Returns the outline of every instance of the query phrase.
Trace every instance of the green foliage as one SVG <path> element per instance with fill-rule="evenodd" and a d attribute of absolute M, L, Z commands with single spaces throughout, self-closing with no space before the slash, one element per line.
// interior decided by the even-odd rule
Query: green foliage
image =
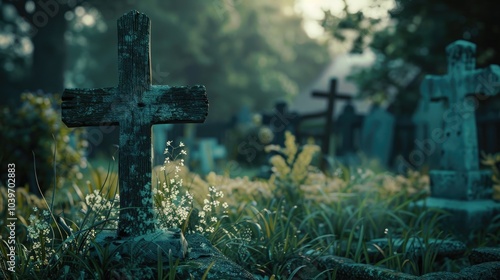
<path fill-rule="evenodd" d="M 443 261 L 436 258 L 438 244 L 431 242 L 436 239 L 452 239 L 452 234 L 439 227 L 439 221 L 445 213 L 412 207 L 413 203 L 428 195 L 428 177 L 413 171 L 406 176 L 394 175 L 386 172 L 376 173 L 368 169 L 341 167 L 331 177 L 308 167 L 315 150 L 297 146 L 292 135 L 288 133 L 285 147 L 274 147 L 280 154 L 273 160 L 275 176 L 268 180 L 253 180 L 210 174 L 204 179 L 189 172 L 173 154 L 174 147 L 168 141 L 167 158 L 164 166 L 155 169 L 158 182 L 154 197 L 159 227 L 179 227 L 185 232 L 198 231 L 205 235 L 217 249 L 260 279 L 312 279 L 322 274 L 327 279 L 335 279 L 335 272 L 320 265 L 323 257 L 332 255 L 350 258 L 359 263 L 367 263 L 417 275 L 438 271 L 456 271 L 468 263 L 463 260 Z M 97 188 L 90 183 L 77 191 L 73 207 L 83 210 L 59 212 L 53 205 L 63 205 L 57 202 L 52 205 L 20 189 L 18 193 L 17 217 L 19 218 L 16 252 L 18 259 L 17 278 L 56 278 L 75 279 L 125 277 L 157 277 L 161 279 L 179 279 L 179 271 L 190 271 L 191 262 L 170 257 L 166 261 L 159 253 L 157 266 L 144 268 L 134 258 L 127 258 L 94 241 L 96 235 L 105 228 L 116 229 L 116 209 L 118 205 L 114 187 L 104 186 Z M 488 231 L 478 234 L 474 244 L 498 244 L 498 228 L 493 227 Z M 426 248 L 417 251 L 407 250 L 406 245 L 417 237 Z M 1 187 L 0 213 L 5 217 L 7 192 Z M 386 239 L 388 246 L 379 246 L 369 242 L 378 238 Z M 2 253 L 8 252 L 7 243 L 1 242 L 0 249 Z M 97 178 L 93 181 L 108 184 L 114 180 Z M 3 226 L 0 231 L 4 237 L 9 233 Z M 2 260 L 0 266 L 4 271 L 8 265 Z M 33 210 L 32 204 L 42 205 L 38 210 Z"/>
<path fill-rule="evenodd" d="M 46 209 L 47 205 L 37 196 L 29 192 L 29 190 L 26 187 L 22 188 L 16 188 L 16 216 L 18 223 L 23 227 L 16 227 L 16 236 L 23 240 L 26 238 L 27 234 L 26 228 L 25 228 L 28 224 L 28 218 L 32 211 L 33 207 L 37 207 L 40 209 Z M 0 231 L 3 240 L 7 240 L 8 232 L 4 230 L 4 225 L 8 224 L 7 218 L 10 217 L 8 210 L 8 190 L 6 186 L 5 187 L 1 181 L 0 183 L 0 226 L 2 226 L 2 231 Z"/>
<path fill-rule="evenodd" d="M 492 179 L 493 181 L 493 199 L 498 200 L 500 200 L 500 153 L 494 154 L 488 154 L 482 153 L 482 158 L 481 163 L 492 171 L 493 175 Z"/>
<path fill-rule="evenodd" d="M 421 0 L 395 0 L 393 9 L 389 12 L 390 20 L 370 17 L 362 13 L 348 14 L 340 19 L 333 18 L 327 14 L 323 25 L 335 38 L 339 38 L 338 33 L 345 34 L 345 30 L 354 31 L 357 35 L 353 45 L 353 52 L 363 51 L 367 46 L 377 55 L 374 64 L 368 68 L 361 68 L 354 71 L 351 77 L 359 87 L 362 97 L 370 97 L 377 100 L 390 100 L 392 94 L 396 94 L 392 109 L 395 113 L 404 114 L 413 112 L 419 97 L 419 85 L 425 74 L 444 74 L 447 70 L 445 49 L 448 44 L 460 39 L 468 40 L 477 44 L 477 62 L 480 67 L 500 63 L 500 56 L 497 51 L 500 47 L 499 43 L 496 39 L 500 34 L 500 25 L 493 11 L 500 10 L 500 2 L 484 0 L 475 1 Z M 387 4 L 387 0 L 377 0 L 373 4 Z"/>
<path fill-rule="evenodd" d="M 300 149 L 300 153 L 294 136 L 288 131 L 285 132 L 285 147 L 269 146 L 265 148 L 269 152 L 273 151 L 278 153 L 270 158 L 270 162 L 273 167 L 274 177 L 276 186 L 275 193 L 276 196 L 285 198 L 287 202 L 293 205 L 303 205 L 302 200 L 304 197 L 300 187 L 308 178 L 308 176 L 311 171 L 311 163 L 315 155 L 320 149 L 317 145 L 305 145 Z"/>
<path fill-rule="evenodd" d="M 60 116 L 60 98 L 56 96 L 28 93 L 24 93 L 21 97 L 23 102 L 21 108 L 13 109 L 6 107 L 2 108 L 0 114 L 0 130 L 3 140 L 0 150 L 0 165 L 6 167 L 8 163 L 14 163 L 16 167 L 16 186 L 22 186 L 29 183 L 31 192 L 38 193 L 37 182 L 43 193 L 54 186 L 54 174 L 58 175 L 56 184 L 59 188 L 65 183 L 77 179 L 82 176 L 80 172 L 80 167 L 85 165 L 84 148 L 86 142 L 83 138 L 84 129 L 68 129 L 62 122 Z M 0 180 L 5 181 L 7 173 L 3 172 Z"/>
<path fill-rule="evenodd" d="M 69 81 L 74 87 L 105 86 L 114 86 L 117 82 L 117 75 L 108 75 L 116 72 L 116 19 L 131 9 L 136 9 L 148 15 L 152 22 L 152 78 L 154 84 L 182 85 L 189 84 L 204 84 L 207 88 L 211 106 L 208 120 L 227 120 L 244 105 L 260 110 L 271 107 L 276 99 L 289 99 L 310 83 L 328 62 L 327 47 L 308 37 L 303 29 L 301 16 L 293 12 L 294 1 L 290 0 L 273 1 L 261 0 L 253 1 L 227 0 L 204 1 L 190 0 L 178 2 L 150 1 L 135 1 L 133 6 L 119 1 L 91 1 L 95 8 L 85 10 L 97 18 L 96 24 L 87 28 L 81 21 L 81 17 L 76 16 L 70 25 L 73 38 L 70 42 L 70 70 Z"/>

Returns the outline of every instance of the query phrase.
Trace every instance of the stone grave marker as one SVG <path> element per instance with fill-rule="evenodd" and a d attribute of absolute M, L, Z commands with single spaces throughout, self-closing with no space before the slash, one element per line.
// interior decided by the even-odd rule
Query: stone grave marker
<path fill-rule="evenodd" d="M 237 113 L 236 116 L 236 125 L 241 128 L 243 129 L 247 129 L 253 125 L 253 116 L 249 106 L 247 105 L 243 105 Z"/>
<path fill-rule="evenodd" d="M 356 113 L 354 107 L 351 103 L 347 103 L 344 107 L 342 112 L 336 120 L 339 134 L 341 140 L 339 144 L 339 149 L 337 153 L 339 155 L 344 155 L 350 153 L 355 153 L 356 149 L 355 145 L 357 136 L 355 132 L 355 129 L 360 120 L 361 116 Z"/>
<path fill-rule="evenodd" d="M 427 97 L 422 96 L 419 101 L 417 108 L 412 117 L 412 121 L 415 126 L 415 134 L 414 149 L 418 150 L 422 152 L 422 158 L 417 158 L 413 160 L 415 162 L 409 162 L 417 169 L 421 167 L 425 164 L 429 166 L 430 169 L 434 169 L 439 167 L 439 158 L 441 151 L 440 145 L 430 144 L 432 132 L 437 129 L 441 129 L 443 125 L 443 114 L 445 110 L 443 102 L 430 102 Z"/>
<path fill-rule="evenodd" d="M 150 20 L 147 16 L 136 11 L 131 11 L 121 17 L 118 21 L 118 61 L 119 83 L 117 87 L 90 89 L 68 89 L 64 91 L 62 98 L 62 120 L 69 127 L 112 125 L 119 125 L 119 176 L 120 210 L 117 235 L 121 237 L 146 235 L 155 231 L 151 186 L 152 160 L 151 147 L 152 143 L 151 134 L 151 125 L 165 123 L 203 123 L 208 113 L 208 102 L 205 86 L 182 86 L 178 87 L 163 85 L 151 85 L 150 36 Z"/>
<path fill-rule="evenodd" d="M 362 123 L 362 116 L 356 113 L 354 106 L 349 102 L 344 106 L 342 113 L 339 116 L 336 121 L 337 131 L 339 142 L 336 151 L 336 155 L 345 163 L 349 165 L 354 165 L 356 162 L 356 153 L 359 147 L 361 125 Z"/>
<path fill-rule="evenodd" d="M 431 170 L 432 193 L 433 197 L 438 197 L 463 200 L 470 200 L 491 198 L 492 192 L 490 181 L 491 172 L 479 170 L 479 154 L 477 142 L 477 134 L 475 112 L 475 98 L 472 94 L 481 93 L 488 95 L 497 94 L 500 87 L 485 87 L 480 82 L 488 77 L 500 78 L 500 67 L 493 65 L 485 69 L 475 69 L 475 45 L 465 41 L 457 41 L 447 46 L 448 66 L 448 74 L 443 76 L 428 75 L 421 84 L 421 93 L 432 101 L 444 101 L 447 105 L 447 109 L 442 116 L 444 120 L 440 139 L 434 139 L 442 143 L 440 159 L 440 170 Z"/>
<path fill-rule="evenodd" d="M 444 101 L 446 108 L 442 116 L 443 120 L 443 127 L 432 132 L 431 139 L 441 146 L 439 170 L 430 170 L 431 192 L 431 197 L 426 200 L 427 206 L 441 208 L 451 213 L 448 222 L 456 229 L 466 234 L 485 227 L 494 213 L 500 213 L 500 204 L 491 201 L 492 193 L 491 171 L 479 169 L 479 156 L 475 112 L 477 102 L 476 98 L 485 98 L 489 96 L 498 94 L 500 90 L 500 67 L 495 64 L 483 69 L 475 69 L 475 44 L 460 40 L 449 45 L 446 50 L 448 63 L 448 73 L 442 76 L 430 75 L 426 76 L 421 85 L 421 94 L 430 101 Z"/>
<path fill-rule="evenodd" d="M 223 159 L 227 157 L 227 151 L 224 145 L 219 145 L 217 139 L 212 137 L 207 138 L 202 138 L 198 140 L 198 149 L 192 152 L 191 156 L 194 160 L 198 160 L 200 164 L 200 169 L 201 173 L 205 175 L 212 171 L 215 171 L 216 164 L 216 160 Z"/>
<path fill-rule="evenodd" d="M 374 105 L 369 113 L 364 118 L 361 131 L 361 140 L 360 149 L 364 154 L 370 158 L 377 159 L 381 165 L 387 166 L 389 163 L 393 141 L 395 122 L 394 116 L 379 106 L 378 105 Z"/>

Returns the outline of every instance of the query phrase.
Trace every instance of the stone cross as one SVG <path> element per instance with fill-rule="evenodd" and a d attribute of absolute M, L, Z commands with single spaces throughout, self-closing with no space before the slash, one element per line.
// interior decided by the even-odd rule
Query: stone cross
<path fill-rule="evenodd" d="M 484 69 L 475 69 L 475 44 L 460 40 L 449 45 L 446 50 L 448 63 L 448 74 L 441 76 L 427 75 L 421 85 L 421 93 L 425 99 L 433 101 L 443 100 L 446 104 L 446 109 L 443 113 L 443 128 L 435 129 L 431 136 L 436 143 L 442 145 L 440 152 L 440 170 L 431 171 L 431 193 L 433 197 L 463 200 L 471 200 L 491 197 L 492 191 L 491 186 L 488 182 L 491 175 L 488 171 L 479 170 L 479 155 L 478 150 L 475 111 L 478 102 L 476 98 L 486 98 L 490 95 L 496 95 L 499 91 L 498 83 L 500 79 L 500 66 L 492 65 Z"/>
<path fill-rule="evenodd" d="M 67 89 L 63 92 L 62 101 L 62 120 L 69 127 L 112 125 L 119 125 L 119 174 L 120 208 L 118 231 L 118 236 L 138 236 L 155 231 L 151 185 L 152 160 L 151 147 L 152 143 L 151 134 L 151 128 L 153 124 L 173 123 L 203 123 L 208 113 L 208 102 L 205 86 L 177 87 L 151 84 L 150 35 L 150 20 L 147 16 L 136 11 L 131 11 L 118 19 L 118 62 L 119 82 L 118 87 L 90 89 Z"/>

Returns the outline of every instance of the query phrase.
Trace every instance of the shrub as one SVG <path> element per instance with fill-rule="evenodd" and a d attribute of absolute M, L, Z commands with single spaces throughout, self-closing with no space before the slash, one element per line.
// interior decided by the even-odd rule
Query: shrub
<path fill-rule="evenodd" d="M 18 110 L 5 107 L 0 110 L 0 131 L 3 140 L 0 149 L 0 166 L 4 167 L 9 163 L 16 163 L 16 182 L 19 187 L 29 183 L 31 193 L 38 193 L 37 181 L 43 193 L 54 186 L 54 174 L 57 173 L 58 186 L 63 185 L 67 180 L 71 182 L 82 176 L 79 170 L 79 166 L 85 166 L 84 149 L 87 143 L 83 139 L 84 129 L 69 129 L 61 122 L 60 105 L 60 98 L 56 95 L 46 95 L 31 93 L 25 93 L 21 95 L 22 105 Z M 5 181 L 6 172 L 0 172 L 2 181 Z"/>

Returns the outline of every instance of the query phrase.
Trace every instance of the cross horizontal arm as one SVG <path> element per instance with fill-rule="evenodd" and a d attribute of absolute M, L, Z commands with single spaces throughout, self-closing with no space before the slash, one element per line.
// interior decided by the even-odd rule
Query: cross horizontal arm
<path fill-rule="evenodd" d="M 151 124 L 174 123 L 200 123 L 204 122 L 208 114 L 208 100 L 205 86 L 199 85 L 188 87 L 185 86 L 173 87 L 153 85 L 150 92 L 146 93 L 145 95 L 146 102 L 149 96 L 150 101 L 149 106 L 151 106 Z"/>
<path fill-rule="evenodd" d="M 447 90 L 445 89 L 449 88 L 447 80 L 445 76 L 433 75 L 427 75 L 422 82 L 420 87 L 420 91 L 423 97 L 429 100 L 435 101 L 448 98 L 446 94 Z"/>
<path fill-rule="evenodd" d="M 321 118 L 327 116 L 327 112 L 318 112 L 320 113 L 316 113 L 304 114 L 300 116 L 300 120 L 312 119 L 317 118 Z"/>
<path fill-rule="evenodd" d="M 204 122 L 208 113 L 208 101 L 205 86 L 193 86 L 189 87 L 183 86 L 176 87 L 162 86 L 151 86 L 151 90 L 143 93 L 140 99 L 121 94 L 117 88 L 81 89 L 68 89 L 63 92 L 62 100 L 62 120 L 69 127 L 77 127 L 107 125 L 118 125 L 120 121 L 129 116 L 132 111 L 138 111 L 140 116 L 144 116 L 144 121 L 150 124 L 173 123 L 188 123 L 186 122 L 199 123 Z"/>
<path fill-rule="evenodd" d="M 118 124 L 118 118 L 110 113 L 115 97 L 117 94 L 117 89 L 112 87 L 108 88 L 84 89 L 65 89 L 62 96 L 62 102 L 61 106 L 62 110 L 62 121 L 69 127 L 99 126 L 104 124 L 113 125 Z"/>
<path fill-rule="evenodd" d="M 485 95 L 497 95 L 500 91 L 500 66 L 496 65 L 490 65 L 489 67 L 482 69 L 475 70 L 470 74 L 463 78 L 465 80 L 463 84 L 467 87 L 466 91 L 470 94 L 475 94 L 479 93 Z"/>
<path fill-rule="evenodd" d="M 347 100 L 351 100 L 352 98 L 352 96 L 351 95 L 343 94 L 334 94 L 333 96 L 337 99 Z M 324 97 L 328 98 L 331 94 L 332 93 L 327 93 L 316 91 L 315 90 L 312 94 L 312 96 L 317 97 Z"/>

